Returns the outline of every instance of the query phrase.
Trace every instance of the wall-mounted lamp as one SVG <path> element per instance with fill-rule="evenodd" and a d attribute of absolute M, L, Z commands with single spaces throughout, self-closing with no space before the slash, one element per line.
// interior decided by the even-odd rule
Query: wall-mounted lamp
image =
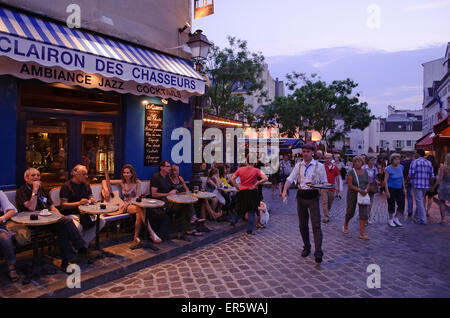
<path fill-rule="evenodd" d="M 170 102 L 166 99 L 162 98 L 161 101 L 164 105 L 166 105 Z"/>
<path fill-rule="evenodd" d="M 186 29 L 191 27 L 191 26 L 187 21 L 183 27 L 178 29 L 179 33 L 183 33 Z"/>

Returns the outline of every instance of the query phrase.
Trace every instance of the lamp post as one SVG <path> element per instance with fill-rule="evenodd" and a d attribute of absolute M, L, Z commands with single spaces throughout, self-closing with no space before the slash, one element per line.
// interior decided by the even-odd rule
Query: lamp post
<path fill-rule="evenodd" d="M 197 72 L 201 73 L 201 62 L 207 58 L 209 51 L 211 45 L 207 38 L 202 32 L 202 30 L 198 30 L 191 34 L 190 38 L 187 44 L 191 49 L 192 53 L 192 59 L 195 63 L 196 68 Z M 206 100 L 201 96 L 195 96 L 193 100 L 194 112 L 194 120 L 203 120 L 203 104 Z M 192 168 L 192 175 L 190 183 L 191 190 L 195 186 L 201 187 L 202 183 L 200 176 L 200 163 L 195 163 L 194 161 Z"/>
<path fill-rule="evenodd" d="M 307 141 L 307 129 L 309 125 L 309 119 L 307 118 L 303 118 L 302 120 L 302 124 L 305 130 L 304 132 L 305 134 L 305 138 L 304 142 L 306 145 Z"/>

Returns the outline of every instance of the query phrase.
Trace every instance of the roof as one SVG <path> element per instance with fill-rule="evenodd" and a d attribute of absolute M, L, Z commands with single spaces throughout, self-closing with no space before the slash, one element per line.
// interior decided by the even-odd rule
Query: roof
<path fill-rule="evenodd" d="M 431 151 L 432 149 L 434 133 L 429 133 L 417 140 L 415 147 L 417 149 L 421 149 Z"/>

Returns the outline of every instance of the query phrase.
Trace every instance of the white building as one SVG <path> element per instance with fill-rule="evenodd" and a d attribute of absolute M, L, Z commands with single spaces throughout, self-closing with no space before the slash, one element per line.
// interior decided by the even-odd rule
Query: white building
<path fill-rule="evenodd" d="M 422 110 L 399 110 L 392 106 L 388 106 L 388 118 L 377 118 L 373 119 L 368 127 L 362 131 L 354 129 L 347 132 L 344 140 L 335 142 L 331 149 L 347 151 L 346 153 L 355 155 L 366 154 L 372 152 L 379 152 L 380 150 L 399 151 L 414 151 L 414 147 L 416 140 L 422 136 Z M 341 132 L 344 128 L 344 121 L 340 119 L 336 119 L 336 130 Z"/>
<path fill-rule="evenodd" d="M 423 129 L 422 131 L 423 135 L 429 134 L 433 131 L 433 127 L 439 120 L 439 112 L 443 112 L 441 113 L 443 119 L 449 111 L 450 107 L 450 66 L 449 62 L 450 58 L 450 42 L 449 42 L 446 49 L 445 56 L 441 58 L 421 64 L 424 68 L 423 81 L 423 103 L 422 107 L 423 111 Z M 442 105 L 442 110 L 438 101 L 437 97 L 438 95 Z"/>

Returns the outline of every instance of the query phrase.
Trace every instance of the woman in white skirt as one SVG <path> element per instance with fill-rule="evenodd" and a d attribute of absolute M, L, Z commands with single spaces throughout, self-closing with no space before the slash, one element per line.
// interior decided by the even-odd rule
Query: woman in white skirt
<path fill-rule="evenodd" d="M 343 172 L 342 174 L 344 168 L 345 171 L 345 164 L 343 163 L 339 154 L 335 154 L 334 156 L 335 164 L 341 173 L 339 177 L 338 176 L 339 184 L 338 182 L 339 187 L 340 188 L 336 189 L 336 197 L 340 199 L 342 198 L 341 195 L 343 188 L 343 176 L 342 178 Z"/>

